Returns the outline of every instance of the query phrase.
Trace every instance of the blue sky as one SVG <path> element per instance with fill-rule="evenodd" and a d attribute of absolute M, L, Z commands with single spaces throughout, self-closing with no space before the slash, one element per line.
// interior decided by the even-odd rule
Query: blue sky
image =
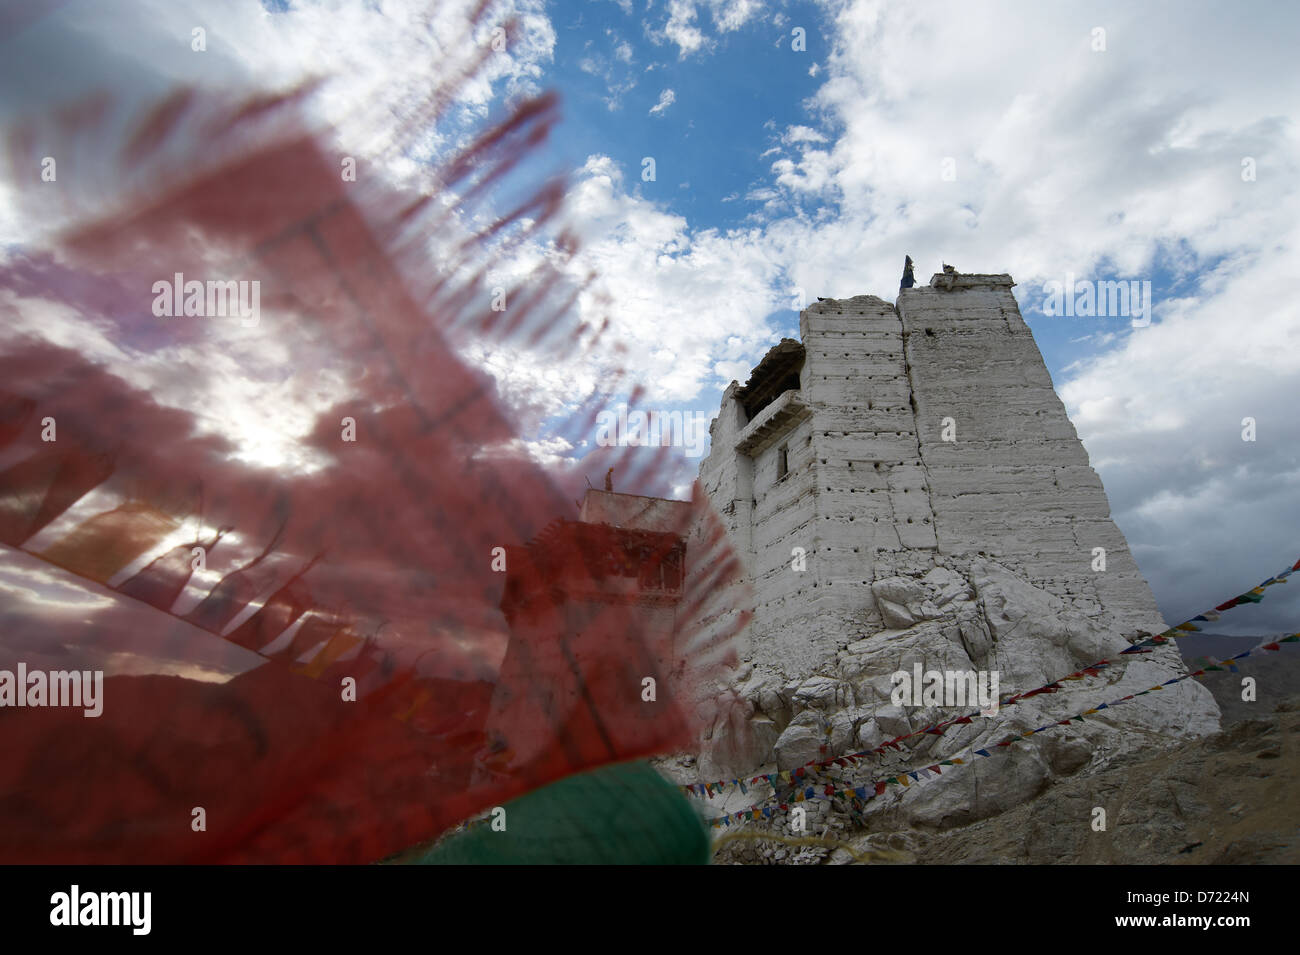
<path fill-rule="evenodd" d="M 722 387 L 745 376 L 772 343 L 797 329 L 791 296 L 895 295 L 904 253 L 913 255 L 921 282 L 946 261 L 965 271 L 1010 271 L 1025 316 L 1131 546 L 1167 617 L 1181 619 L 1276 572 L 1300 555 L 1300 425 L 1291 409 L 1300 390 L 1300 310 L 1286 285 L 1300 270 L 1300 76 L 1293 49 L 1300 11 L 1294 4 L 947 2 L 692 0 L 498 1 L 492 15 L 519 18 L 519 35 L 465 94 L 450 122 L 429 133 L 421 154 L 382 170 L 400 189 L 412 166 L 456 144 L 477 124 L 546 89 L 560 94 L 563 119 L 535 170 L 569 172 L 568 221 L 583 243 L 573 274 L 597 271 L 600 285 L 577 303 L 584 319 L 608 314 L 650 408 L 715 411 Z M 412 26 L 422 4 L 341 0 L 207 3 L 155 0 L 102 4 L 71 0 L 45 10 L 3 47 L 1 109 L 10 117 L 101 87 L 143 103 L 183 82 L 224 89 L 284 87 L 312 74 L 329 78 L 317 105 L 342 142 L 364 154 L 357 114 L 376 124 L 475 49 L 457 39 L 467 1 L 438 3 L 428 32 Z M 544 434 L 605 371 L 600 361 L 561 373 L 533 355 L 500 351 L 476 356 L 510 395 L 524 395 L 538 455 L 562 464 L 589 450 Z M 1150 281 L 1155 301 L 1152 325 L 1134 329 L 1125 318 L 1043 316 L 1043 284 L 1076 278 Z M 1261 606 L 1233 612 L 1245 631 L 1300 627 L 1300 599 L 1271 595 Z M 0 245 L 22 245 L 46 226 L 0 215 Z M 665 493 L 683 492 L 698 463 L 683 457 Z M 195 56 L 188 39 L 196 24 L 207 29 L 208 51 Z M 1241 420 L 1256 418 L 1257 440 L 1241 441 Z M 642 157 L 655 158 L 656 181 L 641 181 Z M 11 187 L 0 182 L 0 211 L 15 204 Z M 793 28 L 805 30 L 806 51 L 791 49 Z"/>
<path fill-rule="evenodd" d="M 626 12 L 613 2 L 555 4 L 556 43 L 554 67 L 547 77 L 564 98 L 566 121 L 559 129 L 557 152 L 577 168 L 593 153 L 606 153 L 639 174 L 643 156 L 656 156 L 659 165 L 657 182 L 641 184 L 642 193 L 705 227 L 728 228 L 741 227 L 754 208 L 754 200 L 744 198 L 767 185 L 770 160 L 762 154 L 779 143 L 781 129 L 808 122 L 803 101 L 814 94 L 820 83 L 808 73 L 824 39 L 815 31 L 810 50 L 793 52 L 791 27 L 756 18 L 719 38 L 709 55 L 681 58 L 679 48 L 654 30 L 645 30 L 647 10 Z M 793 4 L 785 13 L 808 26 L 826 17 L 810 4 Z M 670 105 L 653 113 L 667 90 L 674 96 Z"/>

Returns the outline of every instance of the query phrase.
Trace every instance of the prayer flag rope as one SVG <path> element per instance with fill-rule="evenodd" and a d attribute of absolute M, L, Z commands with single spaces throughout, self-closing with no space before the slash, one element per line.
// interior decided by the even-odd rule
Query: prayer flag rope
<path fill-rule="evenodd" d="M 1250 590 L 1191 618 L 1163 632 L 1134 645 L 1123 652 L 1128 653 L 1138 652 L 1136 648 L 1167 643 L 1170 640 L 1180 638 L 1191 632 L 1199 632 L 1201 628 L 1196 623 L 1217 621 L 1223 612 L 1245 603 L 1258 603 L 1262 601 L 1265 589 L 1276 584 L 1285 582 L 1290 575 L 1300 569 L 1300 559 L 1294 565 L 1276 576 L 1269 578 Z"/>

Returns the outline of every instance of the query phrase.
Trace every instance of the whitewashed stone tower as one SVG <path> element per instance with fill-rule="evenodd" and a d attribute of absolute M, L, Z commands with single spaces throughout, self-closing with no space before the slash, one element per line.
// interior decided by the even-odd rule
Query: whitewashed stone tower
<path fill-rule="evenodd" d="M 755 601 L 737 690 L 753 705 L 749 734 L 716 733 L 705 745 L 701 769 L 748 771 L 758 764 L 794 764 L 827 748 L 813 728 L 832 725 L 832 754 L 903 733 L 938 713 L 881 714 L 889 701 L 888 673 L 919 659 L 931 665 L 1000 669 L 1004 691 L 1027 690 L 1128 645 L 1124 638 L 1166 627 L 1109 509 L 1108 501 L 1016 304 L 1009 274 L 944 274 L 899 294 L 897 306 L 872 295 L 818 302 L 800 313 L 800 341 L 784 340 L 769 351 L 743 387 L 734 382 L 725 390 L 699 477 L 749 570 Z M 1169 693 L 1168 733 L 1205 732 L 1217 728 L 1217 707 L 1204 689 L 1191 682 Z M 1167 648 L 1128 668 L 1135 682 L 1183 671 L 1175 649 Z"/>

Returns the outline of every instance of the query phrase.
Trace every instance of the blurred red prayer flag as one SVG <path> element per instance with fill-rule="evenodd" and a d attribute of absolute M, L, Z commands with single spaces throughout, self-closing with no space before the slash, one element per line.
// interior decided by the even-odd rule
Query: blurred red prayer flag
<path fill-rule="evenodd" d="M 105 671 L 98 717 L 72 706 L 0 706 L 0 862 L 373 862 L 429 839 L 470 814 L 583 768 L 690 747 L 695 684 L 714 673 L 744 615 L 704 609 L 735 576 L 736 561 L 706 504 L 683 504 L 655 538 L 544 532 L 574 506 L 527 452 L 489 377 L 459 358 L 445 334 L 454 325 L 537 339 L 556 319 L 541 307 L 501 317 L 472 303 L 476 249 L 507 222 L 461 237 L 445 210 L 347 182 L 315 138 L 277 119 L 274 134 L 236 135 L 294 100 L 240 108 L 214 128 L 218 159 L 150 194 L 155 201 L 76 230 L 47 252 L 16 257 L 0 270 L 0 282 L 31 307 L 60 311 L 48 335 L 9 334 L 0 346 L 0 571 L 10 586 L 0 670 Z M 445 168 L 489 181 L 519 160 L 513 140 L 549 121 L 545 103 L 525 105 Z M 127 148 L 135 158 L 156 147 L 202 103 L 182 96 L 151 117 Z M 291 432 L 303 435 L 276 463 L 256 459 L 230 435 Z M 423 228 L 419 243 L 433 272 L 418 301 L 396 260 Z M 175 363 L 177 373 L 154 395 L 132 380 L 131 362 Z M 614 588 L 609 558 L 642 546 L 633 590 Z M 247 409 L 239 403 L 266 381 L 302 400 Z M 97 361 L 78 341 L 115 344 L 130 362 Z M 513 213 L 516 222 L 550 214 L 553 189 Z M 518 599 L 509 620 L 501 607 L 510 586 Z M 509 552 L 516 565 L 494 570 L 494 555 Z M 668 628 L 659 609 L 676 608 Z"/>

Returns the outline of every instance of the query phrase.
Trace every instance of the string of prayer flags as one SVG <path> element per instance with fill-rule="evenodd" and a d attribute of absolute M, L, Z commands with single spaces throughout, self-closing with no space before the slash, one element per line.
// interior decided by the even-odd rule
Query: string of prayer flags
<path fill-rule="evenodd" d="M 1198 620 L 1209 621 L 1219 620 L 1219 612 L 1228 610 L 1244 603 L 1257 603 L 1262 601 L 1265 588 L 1278 583 L 1284 583 L 1289 575 L 1300 568 L 1300 559 L 1291 568 L 1263 582 L 1254 588 L 1217 606 L 1212 610 L 1205 611 L 1174 627 L 1146 640 L 1135 644 L 1123 652 L 1128 653 L 1142 652 L 1136 648 L 1152 645 L 1159 645 L 1182 636 L 1187 632 L 1199 632 L 1193 622 Z"/>
<path fill-rule="evenodd" d="M 954 756 L 920 770 L 914 770 L 851 789 L 839 790 L 828 784 L 820 795 L 811 787 L 799 794 L 795 801 L 804 801 L 811 798 L 830 798 L 834 795 L 855 796 L 865 801 L 868 797 L 866 790 L 869 785 L 875 788 L 871 798 L 885 794 L 889 783 L 910 787 L 909 779 L 921 782 L 920 772 L 932 771 L 938 774 L 940 765 L 964 765 L 963 760 Z M 1212 670 L 1222 670 L 1222 666 L 1211 666 L 1170 679 L 1165 683 L 1112 701 L 1100 703 L 1076 715 L 1005 740 L 994 747 L 1009 750 L 1012 743 L 1057 726 L 1068 725 L 1073 721 L 1084 721 L 1085 714 L 1094 714 L 1103 709 L 1111 708 L 1172 684 L 1197 677 Z M 1280 644 L 1300 641 L 1300 633 L 1294 633 L 1272 641 L 1264 642 L 1251 649 L 1236 655 L 1232 659 L 1240 659 L 1262 651 L 1280 651 Z M 735 813 L 715 818 L 712 823 L 715 828 L 730 825 L 732 819 L 740 821 L 755 807 Z M 973 750 L 975 755 L 991 758 L 993 754 L 987 748 Z M 788 804 L 781 804 L 782 811 L 788 809 Z"/>

